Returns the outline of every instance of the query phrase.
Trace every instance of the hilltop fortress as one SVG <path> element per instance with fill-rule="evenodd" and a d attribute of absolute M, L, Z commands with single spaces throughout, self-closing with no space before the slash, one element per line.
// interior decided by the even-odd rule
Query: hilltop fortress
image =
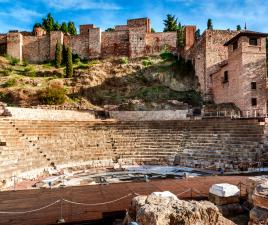
<path fill-rule="evenodd" d="M 184 58 L 191 61 L 194 66 L 200 84 L 200 88 L 205 100 L 217 103 L 233 103 L 240 108 L 243 115 L 253 116 L 262 116 L 267 114 L 266 76 L 267 76 L 265 39 L 266 34 L 250 31 L 206 30 L 200 38 L 196 39 L 195 34 L 196 26 L 185 26 L 185 49 L 177 49 L 177 32 L 163 32 L 151 33 L 150 19 L 146 18 L 128 20 L 126 25 L 119 25 L 115 26 L 115 30 L 110 32 L 103 32 L 92 24 L 80 26 L 80 34 L 73 36 L 64 34 L 60 31 L 53 31 L 48 34 L 41 28 L 36 28 L 34 32 L 21 32 L 13 31 L 0 36 L 0 54 L 7 54 L 21 60 L 26 60 L 33 63 L 39 63 L 55 59 L 55 47 L 57 42 L 66 45 L 71 46 L 74 54 L 78 54 L 80 58 L 87 59 L 113 57 L 120 57 L 124 56 L 132 58 L 160 54 L 163 50 L 167 50 Z"/>

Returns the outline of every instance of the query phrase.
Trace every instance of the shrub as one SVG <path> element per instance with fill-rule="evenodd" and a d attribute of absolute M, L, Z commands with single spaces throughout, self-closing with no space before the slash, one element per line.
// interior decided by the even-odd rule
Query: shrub
<path fill-rule="evenodd" d="M 12 72 L 12 67 L 4 67 L 2 71 L 0 73 L 4 76 L 9 76 Z"/>
<path fill-rule="evenodd" d="M 10 64 L 14 66 L 18 64 L 19 64 L 20 60 L 19 62 L 19 59 L 11 57 L 10 62 Z"/>
<path fill-rule="evenodd" d="M 73 75 L 73 70 L 72 55 L 72 50 L 69 46 L 67 49 L 67 55 L 66 70 L 66 77 L 71 78 Z"/>
<path fill-rule="evenodd" d="M 62 104 L 64 103 L 66 98 L 65 96 L 65 92 L 64 88 L 54 87 L 49 87 L 39 93 L 39 99 L 43 104 L 52 105 L 57 105 Z"/>
<path fill-rule="evenodd" d="M 122 57 L 122 59 L 121 57 L 119 61 L 120 63 L 121 64 L 128 64 L 129 63 L 129 59 L 126 57 Z"/>
<path fill-rule="evenodd" d="M 34 67 L 32 66 L 28 66 L 24 68 L 25 77 L 26 76 L 35 77 L 36 76 L 36 72 Z"/>
<path fill-rule="evenodd" d="M 58 41 L 56 45 L 55 58 L 55 64 L 58 69 L 61 65 L 62 63 L 62 46 Z"/>
<path fill-rule="evenodd" d="M 149 58 L 148 59 L 144 59 L 142 62 L 145 67 L 149 66 L 153 64 L 152 60 Z"/>
<path fill-rule="evenodd" d="M 168 61 L 175 59 L 175 57 L 172 53 L 165 51 L 164 52 L 160 54 L 160 57 L 163 59 L 161 60 Z"/>
<path fill-rule="evenodd" d="M 15 86 L 17 82 L 15 78 L 12 78 L 8 80 L 2 85 L 4 88 L 9 87 Z"/>
<path fill-rule="evenodd" d="M 10 93 L 6 93 L 0 92 L 0 101 L 7 103 L 11 102 L 12 100 L 12 95 L 11 97 Z"/>

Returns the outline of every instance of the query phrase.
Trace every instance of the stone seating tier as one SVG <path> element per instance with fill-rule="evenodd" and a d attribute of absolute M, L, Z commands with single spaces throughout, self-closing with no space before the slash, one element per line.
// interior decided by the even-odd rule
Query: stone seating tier
<path fill-rule="evenodd" d="M 71 166 L 80 166 L 92 162 L 89 166 L 106 166 L 106 161 L 125 163 L 168 165 L 173 165 L 176 157 L 176 164 L 194 167 L 211 167 L 223 162 L 236 168 L 240 162 L 253 162 L 261 158 L 259 146 L 263 139 L 264 126 L 262 126 L 255 120 L 217 120 L 153 121 L 131 122 L 97 121 L 77 121 L 17 120 L 9 119 L 0 119 L 0 181 L 8 179 L 12 176 L 24 174 L 27 178 L 35 176 L 50 168 L 59 168 Z"/>

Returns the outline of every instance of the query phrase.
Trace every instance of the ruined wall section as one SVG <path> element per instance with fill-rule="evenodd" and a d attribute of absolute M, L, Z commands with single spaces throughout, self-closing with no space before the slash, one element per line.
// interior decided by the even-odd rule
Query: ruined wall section
<path fill-rule="evenodd" d="M 0 44 L 3 44 L 7 42 L 7 35 L 5 34 L 0 34 Z"/>
<path fill-rule="evenodd" d="M 23 53 L 23 59 L 28 61 L 32 63 L 39 63 L 47 61 L 50 59 L 50 37 L 47 35 L 43 36 L 23 36 L 23 45 L 22 49 Z"/>
<path fill-rule="evenodd" d="M 93 29 L 89 29 L 88 36 L 89 40 L 88 41 L 88 50 L 89 58 L 99 58 L 101 55 L 101 40 L 102 42 L 101 36 L 102 34 L 100 28 L 91 28 Z"/>
<path fill-rule="evenodd" d="M 145 53 L 151 55 L 153 55 L 161 53 L 161 51 L 166 50 L 171 51 L 169 52 L 177 53 L 177 32 L 159 32 L 155 33 L 147 33 L 145 38 L 146 42 Z"/>
<path fill-rule="evenodd" d="M 129 38 L 129 32 L 126 30 L 122 30 L 118 31 L 108 32 L 103 32 L 102 34 L 101 45 L 101 49 L 102 57 L 123 56 L 129 56 L 129 45 L 130 47 Z"/>
<path fill-rule="evenodd" d="M 80 58 L 84 59 L 88 59 L 89 58 L 88 43 L 89 39 L 87 35 L 70 36 L 66 36 L 65 34 L 64 39 L 64 44 L 65 46 L 69 46 L 72 48 L 73 54 L 78 54 Z"/>
<path fill-rule="evenodd" d="M 17 32 L 15 33 L 8 33 L 7 36 L 7 54 L 13 57 L 22 61 L 22 54 L 23 38 L 22 34 L 21 34 Z"/>

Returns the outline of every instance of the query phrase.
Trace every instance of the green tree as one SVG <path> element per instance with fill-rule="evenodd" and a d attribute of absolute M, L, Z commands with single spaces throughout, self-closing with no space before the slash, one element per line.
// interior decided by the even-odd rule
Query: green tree
<path fill-rule="evenodd" d="M 104 31 L 107 32 L 111 32 L 115 31 L 115 28 L 108 28 Z"/>
<path fill-rule="evenodd" d="M 209 30 L 213 30 L 213 26 L 212 19 L 208 19 L 207 24 L 207 29 Z"/>
<path fill-rule="evenodd" d="M 155 33 L 156 32 L 154 28 L 151 28 L 151 33 Z"/>
<path fill-rule="evenodd" d="M 195 33 L 195 38 L 198 39 L 201 37 L 200 30 L 201 29 L 197 29 Z"/>
<path fill-rule="evenodd" d="M 241 31 L 241 26 L 239 25 L 237 25 L 237 31 Z"/>
<path fill-rule="evenodd" d="M 56 31 L 60 31 L 61 30 L 61 26 L 57 21 L 54 25 L 54 26 L 53 30 Z"/>
<path fill-rule="evenodd" d="M 67 48 L 64 44 L 62 48 L 62 64 L 66 65 L 67 61 Z"/>
<path fill-rule="evenodd" d="M 63 22 L 61 26 L 61 29 L 60 29 L 63 33 L 67 34 L 65 33 L 68 33 L 68 27 L 66 23 L 67 22 Z"/>
<path fill-rule="evenodd" d="M 168 14 L 165 20 L 164 21 L 164 30 L 163 30 L 164 32 L 177 31 L 177 18 L 175 18 L 175 15 Z"/>
<path fill-rule="evenodd" d="M 71 78 L 73 75 L 73 68 L 72 55 L 72 51 L 71 47 L 68 47 L 67 50 L 67 55 L 66 70 L 66 77 Z"/>
<path fill-rule="evenodd" d="M 55 24 L 54 19 L 51 14 L 52 13 L 49 13 L 46 18 L 41 19 L 43 20 L 42 25 L 44 29 L 48 32 L 53 31 L 54 29 L 54 22 Z"/>
<path fill-rule="evenodd" d="M 177 27 L 178 39 L 178 46 L 182 48 L 183 48 L 185 44 L 185 41 L 184 32 L 185 34 L 184 30 L 184 26 L 180 25 L 182 24 L 180 22 Z"/>
<path fill-rule="evenodd" d="M 68 33 L 72 35 L 77 35 L 77 31 L 75 25 L 74 26 L 74 22 L 71 21 L 69 22 L 68 23 Z"/>
<path fill-rule="evenodd" d="M 62 46 L 58 41 L 56 45 L 55 56 L 55 63 L 57 68 L 59 68 L 61 66 L 62 62 Z"/>

